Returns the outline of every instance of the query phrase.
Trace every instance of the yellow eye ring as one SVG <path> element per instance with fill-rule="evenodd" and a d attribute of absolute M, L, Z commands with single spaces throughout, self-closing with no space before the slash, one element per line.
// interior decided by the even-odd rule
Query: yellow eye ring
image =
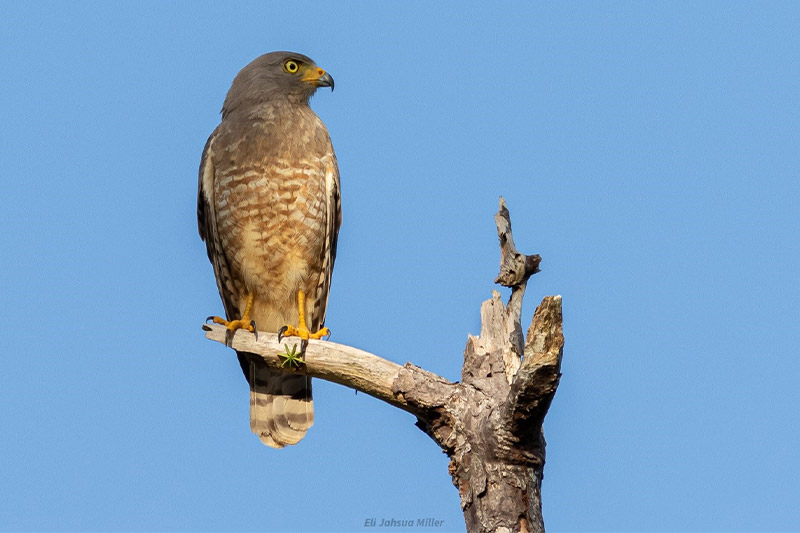
<path fill-rule="evenodd" d="M 299 69 L 299 64 L 295 61 L 290 59 L 285 61 L 283 66 L 285 71 L 291 74 L 297 73 Z"/>

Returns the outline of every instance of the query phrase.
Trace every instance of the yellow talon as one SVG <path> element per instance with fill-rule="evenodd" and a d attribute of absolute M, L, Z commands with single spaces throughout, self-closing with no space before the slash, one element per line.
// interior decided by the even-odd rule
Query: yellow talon
<path fill-rule="evenodd" d="M 249 293 L 244 312 L 241 319 L 229 321 L 217 316 L 211 316 L 206 320 L 212 320 L 214 323 L 224 325 L 226 328 L 226 345 L 231 346 L 232 340 L 234 335 L 237 330 L 242 329 L 246 330 L 254 334 L 257 340 L 257 332 L 255 322 L 249 318 L 252 307 L 254 297 L 252 293 Z"/>
<path fill-rule="evenodd" d="M 298 309 L 298 327 L 290 325 L 283 326 L 279 332 L 278 337 L 279 343 L 285 337 L 295 336 L 300 338 L 305 341 L 309 339 L 320 339 L 330 335 L 330 330 L 326 327 L 321 328 L 318 332 L 311 332 L 306 325 L 305 314 L 305 295 L 304 291 L 300 290 L 297 295 Z"/>

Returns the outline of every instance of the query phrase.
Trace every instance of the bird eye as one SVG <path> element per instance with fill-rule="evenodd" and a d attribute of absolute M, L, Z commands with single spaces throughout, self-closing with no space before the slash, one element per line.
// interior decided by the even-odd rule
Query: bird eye
<path fill-rule="evenodd" d="M 289 73 L 293 74 L 297 72 L 299 70 L 299 66 L 297 62 L 291 59 L 284 62 L 284 70 Z"/>

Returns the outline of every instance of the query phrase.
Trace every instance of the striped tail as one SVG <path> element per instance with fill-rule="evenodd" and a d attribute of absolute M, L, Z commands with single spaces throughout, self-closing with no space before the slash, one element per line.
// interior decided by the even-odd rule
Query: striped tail
<path fill-rule="evenodd" d="M 250 384 L 250 419 L 251 431 L 258 436 L 265 445 L 276 448 L 297 444 L 305 435 L 308 429 L 313 425 L 314 417 L 311 383 L 311 378 L 303 375 L 286 373 L 270 368 L 251 357 L 248 380 Z"/>

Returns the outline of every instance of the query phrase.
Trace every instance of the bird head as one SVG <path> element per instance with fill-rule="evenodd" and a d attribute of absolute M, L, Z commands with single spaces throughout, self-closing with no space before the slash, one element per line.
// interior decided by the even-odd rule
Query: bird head
<path fill-rule="evenodd" d="M 223 105 L 223 116 L 239 106 L 256 105 L 270 101 L 284 101 L 296 104 L 307 104 L 311 97 L 319 87 L 330 87 L 333 91 L 334 81 L 330 74 L 316 65 L 312 59 L 304 55 L 292 52 L 279 51 L 266 54 L 255 59 L 241 70 L 235 78 Z"/>

